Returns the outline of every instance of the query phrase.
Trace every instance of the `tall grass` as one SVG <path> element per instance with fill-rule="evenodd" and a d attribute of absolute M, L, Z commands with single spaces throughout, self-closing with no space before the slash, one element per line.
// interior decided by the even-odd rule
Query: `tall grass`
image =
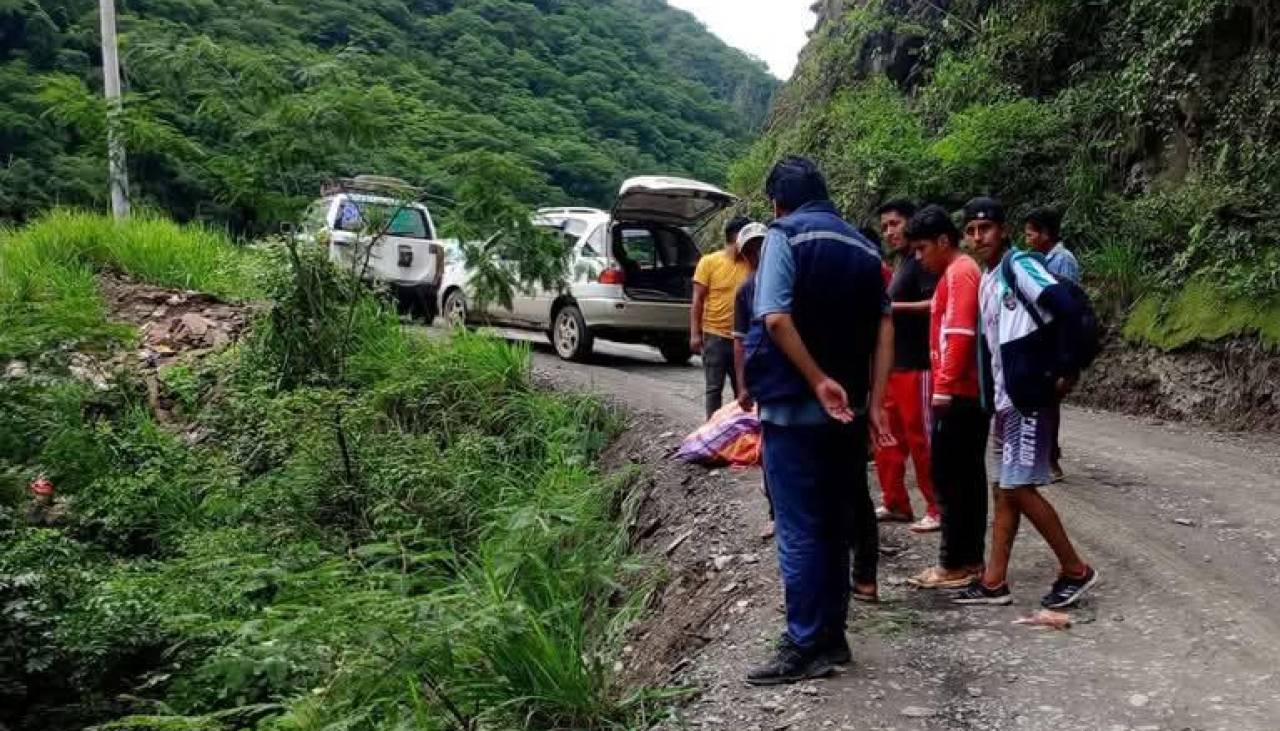
<path fill-rule="evenodd" d="M 54 210 L 22 229 L 0 231 L 0 357 L 26 357 L 51 344 L 105 344 L 122 335 L 119 329 L 109 327 L 93 274 L 108 270 L 128 275 L 139 281 L 159 286 L 198 290 L 229 298 L 258 297 L 253 257 L 222 233 L 198 226 L 181 226 L 146 212 L 119 224 L 102 215 L 70 210 Z"/>
<path fill-rule="evenodd" d="M 613 415 L 592 399 L 546 393 L 531 385 L 529 350 L 472 334 L 436 342 L 401 326 L 389 308 L 310 251 L 293 260 L 306 272 L 276 277 L 274 310 L 246 346 L 183 374 L 181 395 L 203 440 L 193 443 L 153 423 L 128 389 L 98 404 L 0 386 L 0 443 L 22 447 L 0 457 L 0 474 L 31 472 L 76 450 L 79 464 L 54 474 L 74 508 L 65 525 L 38 531 L 10 519 L 14 490 L 0 495 L 0 601 L 39 604 L 44 612 L 0 617 L 0 635 L 22 651 L 17 664 L 0 651 L 0 723 L 24 731 L 59 713 L 65 727 L 287 731 L 414 729 L 624 729 L 634 726 L 648 699 L 624 697 L 610 676 L 623 625 L 644 604 L 644 584 L 634 580 L 624 528 L 627 476 L 604 476 L 592 463 L 617 427 Z M 84 222 L 85 231 L 41 247 L 87 272 L 123 259 Z M 23 703 L 40 705 L 28 718 L 9 714 Z M 165 277 L 163 255 L 150 276 Z"/>

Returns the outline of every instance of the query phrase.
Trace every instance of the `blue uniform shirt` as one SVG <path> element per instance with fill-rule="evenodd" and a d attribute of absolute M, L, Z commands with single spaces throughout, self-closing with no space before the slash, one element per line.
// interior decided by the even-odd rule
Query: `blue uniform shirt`
<path fill-rule="evenodd" d="M 755 318 L 763 319 L 770 314 L 791 314 L 796 271 L 792 250 L 785 234 L 777 229 L 770 229 L 766 237 L 756 284 Z M 760 405 L 760 420 L 779 426 L 818 426 L 828 423 L 829 417 L 815 396 Z"/>

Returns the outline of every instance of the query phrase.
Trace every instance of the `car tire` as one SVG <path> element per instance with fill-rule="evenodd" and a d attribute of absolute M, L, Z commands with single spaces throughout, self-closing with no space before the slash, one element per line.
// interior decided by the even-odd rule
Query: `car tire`
<path fill-rule="evenodd" d="M 672 340 L 661 343 L 658 348 L 662 356 L 667 363 L 671 365 L 686 365 L 692 357 L 692 352 L 688 342 Z"/>
<path fill-rule="evenodd" d="M 467 327 L 469 314 L 464 292 L 460 289 L 454 289 L 446 297 L 443 307 L 443 317 L 444 325 L 450 329 L 463 329 Z"/>
<path fill-rule="evenodd" d="M 578 362 L 586 361 L 592 354 L 594 343 L 594 336 L 586 324 L 579 308 L 573 305 L 566 305 L 557 311 L 553 320 L 550 334 L 553 346 L 558 356 L 564 360 Z"/>

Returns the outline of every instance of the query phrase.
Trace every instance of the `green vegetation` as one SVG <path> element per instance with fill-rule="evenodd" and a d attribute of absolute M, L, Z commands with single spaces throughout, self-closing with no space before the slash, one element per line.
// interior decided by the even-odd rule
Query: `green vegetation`
<path fill-rule="evenodd" d="M 20 231 L 0 231 L 0 358 L 27 358 L 53 343 L 76 347 L 104 345 L 121 333 L 107 323 L 94 278 L 94 273 L 106 270 L 128 273 L 139 281 L 159 286 L 198 290 L 230 298 L 248 298 L 260 293 L 252 276 L 254 258 L 218 231 L 197 226 L 182 228 L 162 218 L 143 213 L 120 225 L 94 214 L 61 210 L 48 213 Z"/>
<path fill-rule="evenodd" d="M 402 327 L 396 315 L 313 248 L 269 247 L 266 266 L 207 231 L 143 219 L 122 230 L 87 215 L 58 213 L 8 236 L 3 254 L 41 242 L 44 269 L 75 271 L 73 294 L 91 303 L 92 269 L 106 265 L 152 281 L 269 295 L 274 303 L 243 345 L 194 365 L 169 368 L 159 378 L 162 396 L 181 404 L 182 424 L 162 426 L 151 413 L 145 387 L 126 372 L 105 392 L 49 374 L 0 381 L 0 667 L 0 723 L 9 728 L 198 729 L 604 729 L 642 726 L 648 698 L 622 696 L 609 679 L 619 633 L 645 599 L 644 584 L 626 559 L 626 475 L 607 477 L 591 465 L 617 426 L 611 414 L 592 399 L 551 394 L 530 385 L 528 350 L 473 335 L 435 342 Z M 26 484 L 38 473 L 48 474 L 65 500 L 63 516 L 34 522 L 23 517 Z M 67 309 L 50 289 L 41 318 L 57 320 Z M 66 333 L 52 330 L 30 336 L 50 349 L 59 346 Z M 148 237 L 170 241 L 172 252 L 157 257 Z"/>
<path fill-rule="evenodd" d="M 1255 334 L 1267 348 L 1280 349 L 1280 296 L 1269 301 L 1243 300 L 1223 301 L 1216 287 L 1211 281 L 1201 278 L 1190 282 L 1180 290 L 1168 295 L 1150 294 L 1136 304 L 1125 327 L 1125 335 L 1132 339 L 1151 343 L 1166 350 L 1181 347 L 1199 340 L 1210 340 Z"/>
<path fill-rule="evenodd" d="M 624 176 L 655 172 L 683 173 L 717 181 L 762 121 L 776 84 L 763 65 L 716 40 L 691 17 L 659 0 L 321 0 L 313 2 L 129 0 L 120 7 L 121 55 L 127 94 L 122 119 L 135 197 L 181 220 L 211 220 L 258 233 L 294 215 L 328 177 L 365 172 L 396 175 L 450 198 L 470 152 L 489 152 L 530 173 L 520 199 L 526 204 L 606 204 Z M 105 206 L 105 109 L 100 92 L 97 3 L 92 0 L 3 0 L 0 7 L 0 217 L 21 221 L 53 204 Z"/>
<path fill-rule="evenodd" d="M 1164 347 L 1239 332 L 1262 332 L 1274 344 L 1275 312 L 1264 305 L 1280 293 L 1280 112 L 1270 91 L 1280 80 L 1280 18 L 1264 4 L 1250 0 L 1125 0 L 1118 2 L 1073 2 L 1065 0 L 864 0 L 823 21 L 792 82 L 781 91 L 767 133 L 731 172 L 731 185 L 761 206 L 760 182 L 771 163 L 783 154 L 809 154 L 825 165 L 841 207 L 864 224 L 885 199 L 904 195 L 957 207 L 974 194 L 996 194 L 1018 215 L 1041 204 L 1064 210 L 1067 239 L 1083 257 L 1087 276 L 1105 309 L 1124 319 L 1136 301 L 1144 301 L 1126 333 Z"/>

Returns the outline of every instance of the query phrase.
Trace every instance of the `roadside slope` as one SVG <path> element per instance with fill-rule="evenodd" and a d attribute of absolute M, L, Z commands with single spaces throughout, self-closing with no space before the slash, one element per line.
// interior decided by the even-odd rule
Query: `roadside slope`
<path fill-rule="evenodd" d="M 857 665 L 835 680 L 778 690 L 749 689 L 740 681 L 747 665 L 766 651 L 782 625 L 773 544 L 758 537 L 766 508 L 755 473 L 712 473 L 677 467 L 658 475 L 639 523 L 648 548 L 669 562 L 669 580 L 657 599 L 653 617 L 636 631 L 629 674 L 642 681 L 694 686 L 700 694 L 680 712 L 683 720 L 704 728 L 899 728 L 1048 729 L 1068 722 L 1081 729 L 1273 729 L 1280 720 L 1280 625 L 1270 604 L 1280 585 L 1280 550 L 1274 530 L 1280 505 L 1280 440 L 1213 433 L 1109 414 L 1071 410 L 1064 439 L 1071 479 L 1053 493 L 1080 548 L 1104 572 L 1105 582 L 1064 634 L 1011 626 L 1011 620 L 1031 612 L 1053 572 L 1052 555 L 1034 533 L 1021 537 L 1012 578 L 1018 602 L 1011 608 L 957 611 L 939 597 L 909 590 L 904 577 L 930 562 L 937 544 L 891 527 L 882 537 L 893 553 L 882 565 L 883 606 L 855 609 L 850 628 Z M 631 407 L 647 436 L 630 440 L 637 451 L 668 452 L 700 418 L 700 372 L 659 366 L 635 349 L 617 349 L 588 366 L 565 365 L 543 351 L 534 356 L 537 374 L 559 384 L 598 392 Z"/>

